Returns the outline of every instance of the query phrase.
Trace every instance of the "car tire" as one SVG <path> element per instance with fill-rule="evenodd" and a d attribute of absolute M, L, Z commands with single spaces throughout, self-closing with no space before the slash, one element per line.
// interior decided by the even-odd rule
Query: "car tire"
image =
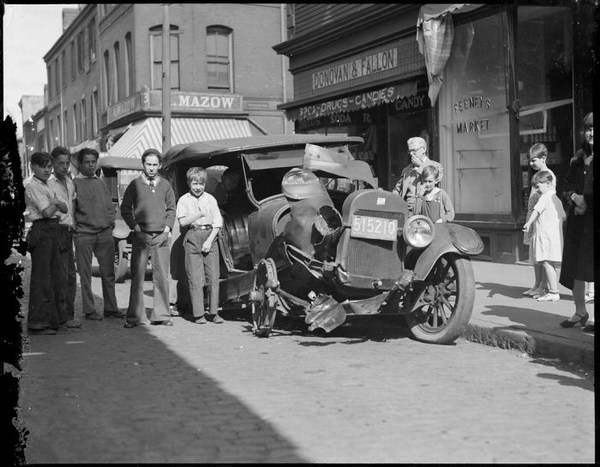
<path fill-rule="evenodd" d="M 120 240 L 115 240 L 116 243 L 115 248 L 115 282 L 119 283 L 123 282 L 126 274 L 129 262 L 128 254 L 127 249 L 127 239 L 122 239 Z"/>
<path fill-rule="evenodd" d="M 475 295 L 475 283 L 472 265 L 469 258 L 463 257 L 453 253 L 446 253 L 439 258 L 424 282 L 424 286 L 418 289 L 411 312 L 406 318 L 412 337 L 420 341 L 437 344 L 451 344 L 463 333 L 471 317 Z"/>
<path fill-rule="evenodd" d="M 274 261 L 270 258 L 265 258 L 260 261 L 258 265 L 254 281 L 253 291 L 251 292 L 253 328 L 254 334 L 259 337 L 269 337 L 275 322 L 278 298 L 275 289 L 279 288 L 279 283 L 277 279 L 277 273 Z"/>

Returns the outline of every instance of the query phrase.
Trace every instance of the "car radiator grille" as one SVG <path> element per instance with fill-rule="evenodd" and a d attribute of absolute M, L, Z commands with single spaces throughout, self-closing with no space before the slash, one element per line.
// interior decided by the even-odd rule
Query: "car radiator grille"
<path fill-rule="evenodd" d="M 350 274 L 360 276 L 371 276 L 375 278 L 387 278 L 392 279 L 397 278 L 403 270 L 403 253 L 404 245 L 402 241 L 397 241 L 393 242 L 387 241 L 373 240 L 361 238 L 350 238 L 348 246 L 348 253 L 346 265 Z M 398 220 L 399 234 L 404 223 L 404 215 L 401 213 L 391 213 L 363 210 L 357 210 L 356 215 L 390 218 L 394 218 Z"/>

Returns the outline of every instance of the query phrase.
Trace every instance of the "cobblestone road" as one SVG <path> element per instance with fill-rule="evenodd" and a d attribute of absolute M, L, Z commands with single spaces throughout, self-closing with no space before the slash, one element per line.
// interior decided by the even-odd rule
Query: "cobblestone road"
<path fill-rule="evenodd" d="M 30 433 L 25 454 L 28 463 L 156 462 L 383 462 L 422 463 L 455 462 L 593 463 L 595 459 L 594 375 L 587 370 L 547 360 L 536 360 L 516 353 L 459 340 L 455 346 L 434 346 L 411 341 L 395 316 L 353 320 L 330 334 L 306 334 L 301 323 L 279 320 L 280 330 L 267 339 L 254 338 L 241 312 L 224 312 L 225 324 L 200 326 L 176 317 L 173 327 L 141 327 L 125 330 L 121 319 L 85 323 L 84 329 L 47 336 L 30 336 L 25 348 L 24 371 L 21 380 L 21 416 Z M 126 308 L 129 283 L 116 286 L 120 307 Z M 93 290 L 100 291 L 99 279 L 93 278 Z M 150 307 L 151 291 L 146 296 Z"/>

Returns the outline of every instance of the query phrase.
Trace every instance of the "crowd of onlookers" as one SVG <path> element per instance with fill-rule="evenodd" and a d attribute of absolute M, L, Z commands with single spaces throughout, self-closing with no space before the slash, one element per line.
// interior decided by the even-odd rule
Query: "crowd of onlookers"
<path fill-rule="evenodd" d="M 185 271 L 193 320 L 197 324 L 224 322 L 218 314 L 219 282 L 219 252 L 216 240 L 223 221 L 219 205 L 239 181 L 239 175 L 232 171 L 223 174 L 222 190 L 206 191 L 208 176 L 205 168 L 191 167 L 186 174 L 189 191 L 177 201 L 170 183 L 159 175 L 162 159 L 159 150 L 147 149 L 141 157 L 143 172 L 127 186 L 120 208 L 123 219 L 133 232 L 130 297 L 126 314 L 120 311 L 116 302 L 114 268 L 115 246 L 112 234 L 115 223 L 115 211 L 108 187 L 96 174 L 99 155 L 95 149 L 83 148 L 77 154 L 79 172 L 74 178 L 69 177 L 70 155 L 66 148 L 56 147 L 51 154 L 36 151 L 31 157 L 32 178 L 25 183 L 26 202 L 29 219 L 32 223 L 27 239 L 31 260 L 31 284 L 27 326 L 31 334 L 54 334 L 61 328 L 79 328 L 81 323 L 75 316 L 76 270 L 80 277 L 83 315 L 87 320 L 101 320 L 105 317 L 125 318 L 125 329 L 147 324 L 172 326 L 171 316 L 176 312 L 169 276 L 173 227 L 179 228 L 183 238 Z M 534 171 L 526 221 L 523 230 L 536 283 L 523 293 L 540 301 L 559 301 L 558 282 L 574 292 L 575 315 L 559 324 L 563 327 L 584 326 L 586 331 L 593 331 L 593 324 L 585 326 L 589 318 L 585 303 L 593 300 L 593 113 L 584 118 L 584 142 L 572 159 L 564 179 L 562 194 L 556 194 L 556 175 L 546 166 L 548 151 L 543 143 L 535 143 L 528 151 L 529 164 Z M 407 142 L 411 162 L 402 172 L 393 192 L 405 200 L 412 214 L 422 214 L 437 223 L 454 221 L 455 213 L 451 198 L 439 185 L 443 175 L 442 165 L 428 158 L 427 142 L 422 137 L 412 137 Z M 94 254 L 98 262 L 102 284 L 103 314 L 96 312 L 91 286 L 92 262 Z M 149 317 L 144 307 L 143 284 L 149 257 L 152 264 L 153 306 Z M 208 311 L 205 310 L 204 287 L 208 292 Z M 560 279 L 555 270 L 561 263 Z"/>
<path fill-rule="evenodd" d="M 523 227 L 524 244 L 529 245 L 529 261 L 533 265 L 535 280 L 534 286 L 522 293 L 539 301 L 559 301 L 558 283 L 573 291 L 575 314 L 559 324 L 567 329 L 580 323 L 588 333 L 594 331 L 594 324 L 586 324 L 590 318 L 585 305 L 594 301 L 594 249 L 593 226 L 593 112 L 584 117 L 584 139 L 580 148 L 570 161 L 569 167 L 564 176 L 562 193 L 557 194 L 556 189 L 557 184 L 556 175 L 547 167 L 548 149 L 543 143 L 535 143 L 528 150 L 529 164 L 535 173 L 532 179 L 526 221 Z M 451 222 L 455 215 L 451 199 L 445 191 L 438 186 L 443 174 L 442 165 L 428 158 L 426 141 L 420 137 L 412 137 L 407 142 L 411 162 L 403 171 L 393 191 L 406 201 L 412 213 L 428 216 L 433 222 Z M 559 279 L 556 269 L 560 263 L 561 271 Z"/>

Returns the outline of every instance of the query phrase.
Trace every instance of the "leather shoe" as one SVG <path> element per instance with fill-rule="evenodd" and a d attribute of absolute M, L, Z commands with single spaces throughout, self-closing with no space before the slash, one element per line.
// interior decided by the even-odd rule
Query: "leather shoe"
<path fill-rule="evenodd" d="M 153 325 L 171 326 L 173 326 L 173 322 L 170 320 L 167 320 L 163 321 L 157 321 L 150 323 Z"/>
<path fill-rule="evenodd" d="M 103 317 L 98 314 L 99 313 L 93 312 L 86 315 L 85 314 L 85 319 L 90 320 L 94 320 L 98 321 L 103 320 Z"/>
<path fill-rule="evenodd" d="M 65 322 L 64 325 L 68 328 L 80 328 L 82 325 L 82 323 L 74 319 L 73 319 Z"/>
<path fill-rule="evenodd" d="M 212 322 L 216 324 L 220 324 L 224 322 L 224 320 L 218 315 L 214 315 Z"/>
<path fill-rule="evenodd" d="M 575 314 L 574 316 L 567 320 L 562 321 L 560 324 L 561 327 L 566 328 L 571 328 L 575 326 L 577 324 L 581 324 L 581 326 L 585 326 L 586 323 L 589 317 L 588 313 L 586 313 L 586 314 L 582 316 Z M 571 320 L 576 317 L 580 318 L 575 321 Z"/>
<path fill-rule="evenodd" d="M 124 324 L 124 328 L 131 329 L 129 328 L 133 328 L 137 326 L 137 323 L 134 323 L 126 321 Z"/>
<path fill-rule="evenodd" d="M 111 318 L 124 318 L 126 315 L 126 313 L 118 310 L 116 311 L 104 311 L 104 317 Z"/>
<path fill-rule="evenodd" d="M 199 324 L 207 324 L 207 322 L 208 322 L 204 316 L 202 316 L 194 320 L 194 323 Z"/>

